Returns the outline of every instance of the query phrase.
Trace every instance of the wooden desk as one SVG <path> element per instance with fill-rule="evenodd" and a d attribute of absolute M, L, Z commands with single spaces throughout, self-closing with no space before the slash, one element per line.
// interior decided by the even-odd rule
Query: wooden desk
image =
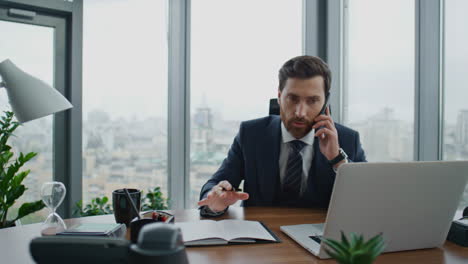
<path fill-rule="evenodd" d="M 222 219 L 230 218 L 234 219 L 259 220 L 263 222 L 278 235 L 283 242 L 276 244 L 265 244 L 186 248 L 190 263 L 237 263 L 336 263 L 332 260 L 320 260 L 312 255 L 280 231 L 279 226 L 284 225 L 311 223 L 319 223 L 324 221 L 326 212 L 322 210 L 304 209 L 255 207 L 246 208 L 232 207 Z M 442 248 L 419 250 L 384 254 L 378 257 L 376 263 L 445 263 L 449 264 L 456 263 L 468 263 L 468 248 L 461 247 L 447 241 Z M 40 235 L 40 224 L 34 224 L 0 230 L 0 263 L 33 263 L 29 253 L 29 243 L 32 238 Z M 170 211 L 175 215 L 177 221 L 196 221 L 200 220 L 198 209 Z M 113 215 L 89 217 L 67 220 L 67 225 L 81 222 L 114 222 Z"/>

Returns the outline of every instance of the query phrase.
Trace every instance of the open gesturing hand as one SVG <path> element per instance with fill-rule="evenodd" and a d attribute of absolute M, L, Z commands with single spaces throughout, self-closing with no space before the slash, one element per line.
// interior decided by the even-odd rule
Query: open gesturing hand
<path fill-rule="evenodd" d="M 206 198 L 198 202 L 198 206 L 208 206 L 212 211 L 217 212 L 225 210 L 229 206 L 235 203 L 239 200 L 246 200 L 250 197 L 248 193 L 240 192 L 233 191 L 232 185 L 227 181 L 222 181 L 215 185 L 208 194 Z"/>

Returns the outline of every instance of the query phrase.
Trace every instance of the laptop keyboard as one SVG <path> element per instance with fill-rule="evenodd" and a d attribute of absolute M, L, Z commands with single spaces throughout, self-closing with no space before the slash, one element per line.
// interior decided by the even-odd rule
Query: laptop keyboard
<path fill-rule="evenodd" d="M 309 238 L 310 238 L 319 244 L 321 244 L 321 240 L 322 236 L 309 236 Z"/>

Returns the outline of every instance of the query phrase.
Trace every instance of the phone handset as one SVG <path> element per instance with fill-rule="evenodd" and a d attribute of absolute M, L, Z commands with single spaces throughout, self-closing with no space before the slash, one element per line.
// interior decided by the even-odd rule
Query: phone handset
<path fill-rule="evenodd" d="M 329 101 L 330 94 L 328 91 L 325 96 L 325 101 L 323 106 L 321 110 L 317 116 L 318 118 L 318 116 L 326 114 L 326 110 L 329 105 L 328 101 Z M 313 126 L 316 122 L 315 121 L 312 124 Z M 321 128 L 322 127 L 315 129 L 317 130 Z"/>

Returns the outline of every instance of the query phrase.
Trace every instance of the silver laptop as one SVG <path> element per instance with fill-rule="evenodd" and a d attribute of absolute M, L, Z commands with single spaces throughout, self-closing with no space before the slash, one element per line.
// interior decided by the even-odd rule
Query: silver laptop
<path fill-rule="evenodd" d="M 309 251 L 320 258 L 329 258 L 320 242 L 322 236 L 340 241 L 340 233 L 341 229 L 348 237 L 351 232 L 364 235 L 366 240 L 382 232 L 386 246 L 384 252 L 388 252 L 439 247 L 444 243 L 454 215 L 466 185 L 468 177 L 468 161 L 454 161 L 452 162 L 419 162 L 397 163 L 351 163 L 340 166 L 337 174 L 325 223 L 287 226 L 281 226 L 281 230 Z"/>

